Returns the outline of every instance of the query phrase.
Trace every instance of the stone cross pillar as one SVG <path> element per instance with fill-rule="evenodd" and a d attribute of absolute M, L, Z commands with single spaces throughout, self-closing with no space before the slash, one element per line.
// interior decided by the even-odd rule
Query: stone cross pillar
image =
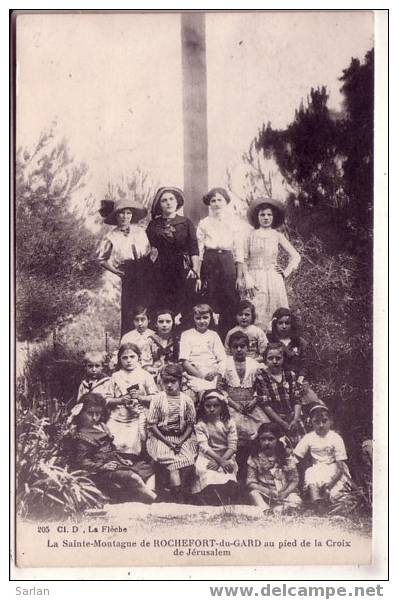
<path fill-rule="evenodd" d="M 184 138 L 184 188 L 186 203 L 184 213 L 196 224 L 207 212 L 201 198 L 208 190 L 207 106 L 206 42 L 205 27 L 205 12 L 182 12 L 181 19 L 182 65 L 183 87 L 183 116 Z"/>

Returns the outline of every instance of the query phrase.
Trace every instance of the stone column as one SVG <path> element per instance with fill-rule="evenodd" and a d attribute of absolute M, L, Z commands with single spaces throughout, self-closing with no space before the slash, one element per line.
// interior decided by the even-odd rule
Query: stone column
<path fill-rule="evenodd" d="M 184 188 L 186 203 L 184 214 L 190 218 L 196 224 L 207 212 L 201 198 L 208 190 L 207 108 L 206 40 L 205 25 L 205 13 L 199 12 L 183 12 L 181 17 L 182 66 L 183 84 L 183 115 L 184 137 Z"/>

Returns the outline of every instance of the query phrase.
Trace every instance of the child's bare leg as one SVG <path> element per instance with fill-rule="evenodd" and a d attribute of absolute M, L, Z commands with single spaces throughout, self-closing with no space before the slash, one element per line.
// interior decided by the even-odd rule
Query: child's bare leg
<path fill-rule="evenodd" d="M 302 501 L 298 493 L 294 492 L 288 495 L 282 502 L 285 507 L 290 508 L 298 508 L 302 505 Z"/>
<path fill-rule="evenodd" d="M 155 473 L 148 478 L 146 482 L 146 486 L 153 492 L 155 491 Z"/>
<path fill-rule="evenodd" d="M 252 505 L 256 506 L 264 510 L 266 510 L 270 509 L 270 507 L 265 501 L 262 495 L 259 491 L 255 490 L 251 490 L 249 493 L 250 500 Z"/>
<path fill-rule="evenodd" d="M 181 485 L 181 474 L 179 470 L 170 471 L 170 480 L 171 494 L 174 501 L 179 504 L 184 502 L 184 497 L 183 489 Z"/>
<path fill-rule="evenodd" d="M 133 472 L 129 472 L 131 479 L 136 487 L 139 496 L 145 501 L 151 501 L 151 502 L 155 500 L 157 496 L 155 492 L 144 482 L 140 476 Z"/>

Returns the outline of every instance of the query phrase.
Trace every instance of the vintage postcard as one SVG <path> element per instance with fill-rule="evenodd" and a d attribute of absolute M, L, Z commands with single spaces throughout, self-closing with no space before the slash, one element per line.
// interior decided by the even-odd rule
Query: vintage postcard
<path fill-rule="evenodd" d="M 131 11 L 15 11 L 13 15 L 14 67 L 14 139 L 15 345 L 13 421 L 15 547 L 12 552 L 16 570 L 68 568 L 97 567 L 257 567 L 353 567 L 359 573 L 385 562 L 387 427 L 385 372 L 373 358 L 373 347 L 384 349 L 385 324 L 380 320 L 376 340 L 372 331 L 382 312 L 375 292 L 383 272 L 373 276 L 374 242 L 385 223 L 387 197 L 378 170 L 384 159 L 375 153 L 375 134 L 385 144 L 377 119 L 386 89 L 386 11 L 282 11 L 135 12 Z M 374 184 L 381 190 L 375 203 Z"/>

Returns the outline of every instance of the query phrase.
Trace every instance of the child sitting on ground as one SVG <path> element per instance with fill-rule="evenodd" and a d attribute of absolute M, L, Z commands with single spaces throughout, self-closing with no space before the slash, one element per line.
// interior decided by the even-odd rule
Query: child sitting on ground
<path fill-rule="evenodd" d="M 107 425 L 114 438 L 114 443 L 118 451 L 126 455 L 140 456 L 142 449 L 142 436 L 140 432 L 145 428 L 145 415 L 151 399 L 158 390 L 152 375 L 143 369 L 139 364 L 140 350 L 136 345 L 129 343 L 122 344 L 118 352 L 118 370 L 112 374 L 109 386 L 109 393 L 106 398 L 110 414 Z"/>
<path fill-rule="evenodd" d="M 259 428 L 256 439 L 252 443 L 250 456 L 248 463 L 247 486 L 251 503 L 261 508 L 266 513 L 273 509 L 278 512 L 282 512 L 292 508 L 298 508 L 301 504 L 301 499 L 297 492 L 299 478 L 294 457 L 288 453 L 280 438 L 283 433 L 276 423 L 264 423 Z"/>
<path fill-rule="evenodd" d="M 87 393 L 82 396 L 79 402 L 72 410 L 68 422 L 71 428 L 69 449 L 71 453 L 71 463 L 75 468 L 85 470 L 98 488 L 105 495 L 115 502 L 138 500 L 145 502 L 151 502 L 156 499 L 156 495 L 144 481 L 131 462 L 121 457 L 116 450 L 110 433 L 105 424 L 106 402 L 103 397 L 95 393 Z"/>
<path fill-rule="evenodd" d="M 294 454 L 301 460 L 309 453 L 313 464 L 305 471 L 304 486 L 308 490 L 311 502 L 317 513 L 323 514 L 329 502 L 337 500 L 350 483 L 350 475 L 346 464 L 347 456 L 344 441 L 338 433 L 331 429 L 332 424 L 328 409 L 323 405 L 314 405 L 309 412 L 313 428 L 312 432 L 306 434 L 299 442 L 294 450 Z"/>
<path fill-rule="evenodd" d="M 231 355 L 229 339 L 232 334 L 238 331 L 245 333 L 248 337 L 249 341 L 248 357 L 252 358 L 262 363 L 263 361 L 263 354 L 265 351 L 267 344 L 267 338 L 263 330 L 254 324 L 256 317 L 255 308 L 252 302 L 247 300 L 243 300 L 238 303 L 236 318 L 237 325 L 228 332 L 225 341 L 225 348 L 227 355 Z"/>
<path fill-rule="evenodd" d="M 105 397 L 109 392 L 109 384 L 110 378 L 103 373 L 104 363 L 104 357 L 102 353 L 98 351 L 89 351 L 85 353 L 83 360 L 85 371 L 85 375 L 79 387 L 77 397 L 77 403 L 83 395 L 89 392 L 95 392 Z"/>
<path fill-rule="evenodd" d="M 148 424 L 149 436 L 147 442 L 147 452 L 159 466 L 167 469 L 168 479 L 167 483 L 172 489 L 172 498 L 177 502 L 184 501 L 190 488 L 194 469 L 193 467 L 197 453 L 196 440 L 194 434 L 194 427 L 196 416 L 194 404 L 190 397 L 181 392 L 181 383 L 183 374 L 182 367 L 177 364 L 169 364 L 162 368 L 160 375 L 163 391 L 155 395 L 151 402 L 148 415 Z"/>
<path fill-rule="evenodd" d="M 235 423 L 230 417 L 225 397 L 218 391 L 214 389 L 204 392 L 199 404 L 197 414 L 197 422 L 195 429 L 199 452 L 195 465 L 195 479 L 193 487 L 193 493 L 198 495 L 201 502 L 209 505 L 229 504 L 236 498 L 237 492 L 236 474 L 237 468 L 235 457 L 237 446 L 237 432 Z"/>

